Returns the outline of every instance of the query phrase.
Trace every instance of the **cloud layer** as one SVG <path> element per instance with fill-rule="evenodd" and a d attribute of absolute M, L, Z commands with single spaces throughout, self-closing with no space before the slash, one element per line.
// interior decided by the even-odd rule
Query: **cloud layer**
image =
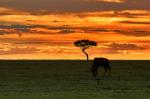
<path fill-rule="evenodd" d="M 146 10 L 150 10 L 149 3 L 150 5 L 150 1 L 148 0 L 133 0 L 135 1 L 129 0 L 125 0 L 123 3 L 123 0 L 37 0 L 39 1 L 35 0 L 22 1 L 18 0 L 0 0 L 0 6 L 13 8 L 16 9 L 20 10 L 36 12 L 37 11 L 43 11 L 60 12 L 86 12 L 93 11 L 110 10 L 129 10 L 133 9 Z"/>
<path fill-rule="evenodd" d="M 0 56 L 8 58 L 13 57 L 14 59 L 18 55 L 22 57 L 40 58 L 44 57 L 49 59 L 49 57 L 54 58 L 56 57 L 62 59 L 65 57 L 73 58 L 78 57 L 84 57 L 80 49 L 73 46 L 74 41 L 82 39 L 87 39 L 96 41 L 98 44 L 98 46 L 87 50 L 91 56 L 96 57 L 101 54 L 102 55 L 109 55 L 106 57 L 114 59 L 116 55 L 120 55 L 118 58 L 122 57 L 127 59 L 129 57 L 135 58 L 134 54 L 137 55 L 136 58 L 148 59 L 147 55 L 150 55 L 150 32 L 149 28 L 150 20 L 150 6 L 149 8 L 150 0 L 25 0 L 0 0 Z M 35 57 L 32 56 L 35 55 Z"/>

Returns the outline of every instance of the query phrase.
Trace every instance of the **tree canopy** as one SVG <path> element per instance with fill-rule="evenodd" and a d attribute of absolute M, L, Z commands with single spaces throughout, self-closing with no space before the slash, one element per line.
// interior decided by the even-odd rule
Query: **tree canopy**
<path fill-rule="evenodd" d="M 97 46 L 97 43 L 95 41 L 87 40 L 78 40 L 74 42 L 74 45 L 81 48 L 83 52 L 86 56 L 87 58 L 87 62 L 89 60 L 89 56 L 88 55 L 85 51 L 86 49 L 92 46 Z"/>
<path fill-rule="evenodd" d="M 87 40 L 79 40 L 75 42 L 74 41 L 74 45 L 78 47 L 85 48 L 92 46 L 97 46 L 97 43 L 95 41 Z"/>

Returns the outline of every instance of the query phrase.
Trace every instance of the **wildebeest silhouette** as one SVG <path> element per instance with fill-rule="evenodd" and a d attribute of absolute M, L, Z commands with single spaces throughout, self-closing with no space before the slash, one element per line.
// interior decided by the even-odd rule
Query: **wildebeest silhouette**
<path fill-rule="evenodd" d="M 109 74 L 110 76 L 111 67 L 110 69 L 109 60 L 107 58 L 103 58 L 99 57 L 101 58 L 95 58 L 93 61 L 93 63 L 91 69 L 92 72 L 94 77 L 97 79 L 98 79 L 98 67 L 104 67 L 104 71 L 105 70 L 103 74 L 103 78 L 105 76 L 108 70 L 109 70 Z"/>

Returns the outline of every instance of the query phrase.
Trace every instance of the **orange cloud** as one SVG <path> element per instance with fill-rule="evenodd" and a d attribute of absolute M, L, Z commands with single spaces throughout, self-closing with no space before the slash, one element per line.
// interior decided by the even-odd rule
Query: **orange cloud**
<path fill-rule="evenodd" d="M 130 57 L 135 58 L 131 55 L 135 55 L 147 58 L 145 54 L 149 55 L 149 45 L 150 47 L 149 41 L 150 37 L 149 24 L 149 19 L 150 13 L 146 10 L 137 10 L 107 11 L 99 11 L 67 13 L 55 13 L 47 12 L 43 14 L 37 14 L 37 12 L 33 13 L 26 13 L 23 11 L 19 11 L 7 8 L 1 8 L 0 22 L 0 55 L 7 56 L 4 58 L 9 58 L 10 56 L 16 58 L 21 58 L 17 55 L 21 54 L 21 57 L 29 58 L 26 56 L 30 56 L 33 58 L 37 58 L 36 55 L 40 58 L 59 58 L 63 59 L 64 58 L 68 58 L 67 56 L 72 59 L 77 58 L 84 59 L 84 55 L 80 50 L 80 49 L 73 46 L 73 42 L 80 39 L 87 39 L 96 41 L 99 45 L 98 47 L 92 48 L 88 50 L 91 57 L 94 57 L 100 55 L 105 55 L 109 58 L 115 59 L 115 55 L 118 55 L 118 57 L 126 58 L 130 56 Z"/>

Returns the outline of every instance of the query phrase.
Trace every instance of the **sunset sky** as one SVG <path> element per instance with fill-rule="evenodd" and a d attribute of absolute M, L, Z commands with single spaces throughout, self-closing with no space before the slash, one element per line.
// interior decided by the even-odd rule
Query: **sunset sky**
<path fill-rule="evenodd" d="M 98 44 L 98 46 L 87 49 L 87 51 L 89 54 L 91 60 L 95 57 L 105 57 L 111 59 L 141 59 L 143 60 L 150 59 L 150 0 L 0 0 L 0 59 L 86 59 L 85 55 L 82 53 L 81 49 L 73 45 L 74 41 L 82 39 L 87 39 L 96 41 Z"/>

